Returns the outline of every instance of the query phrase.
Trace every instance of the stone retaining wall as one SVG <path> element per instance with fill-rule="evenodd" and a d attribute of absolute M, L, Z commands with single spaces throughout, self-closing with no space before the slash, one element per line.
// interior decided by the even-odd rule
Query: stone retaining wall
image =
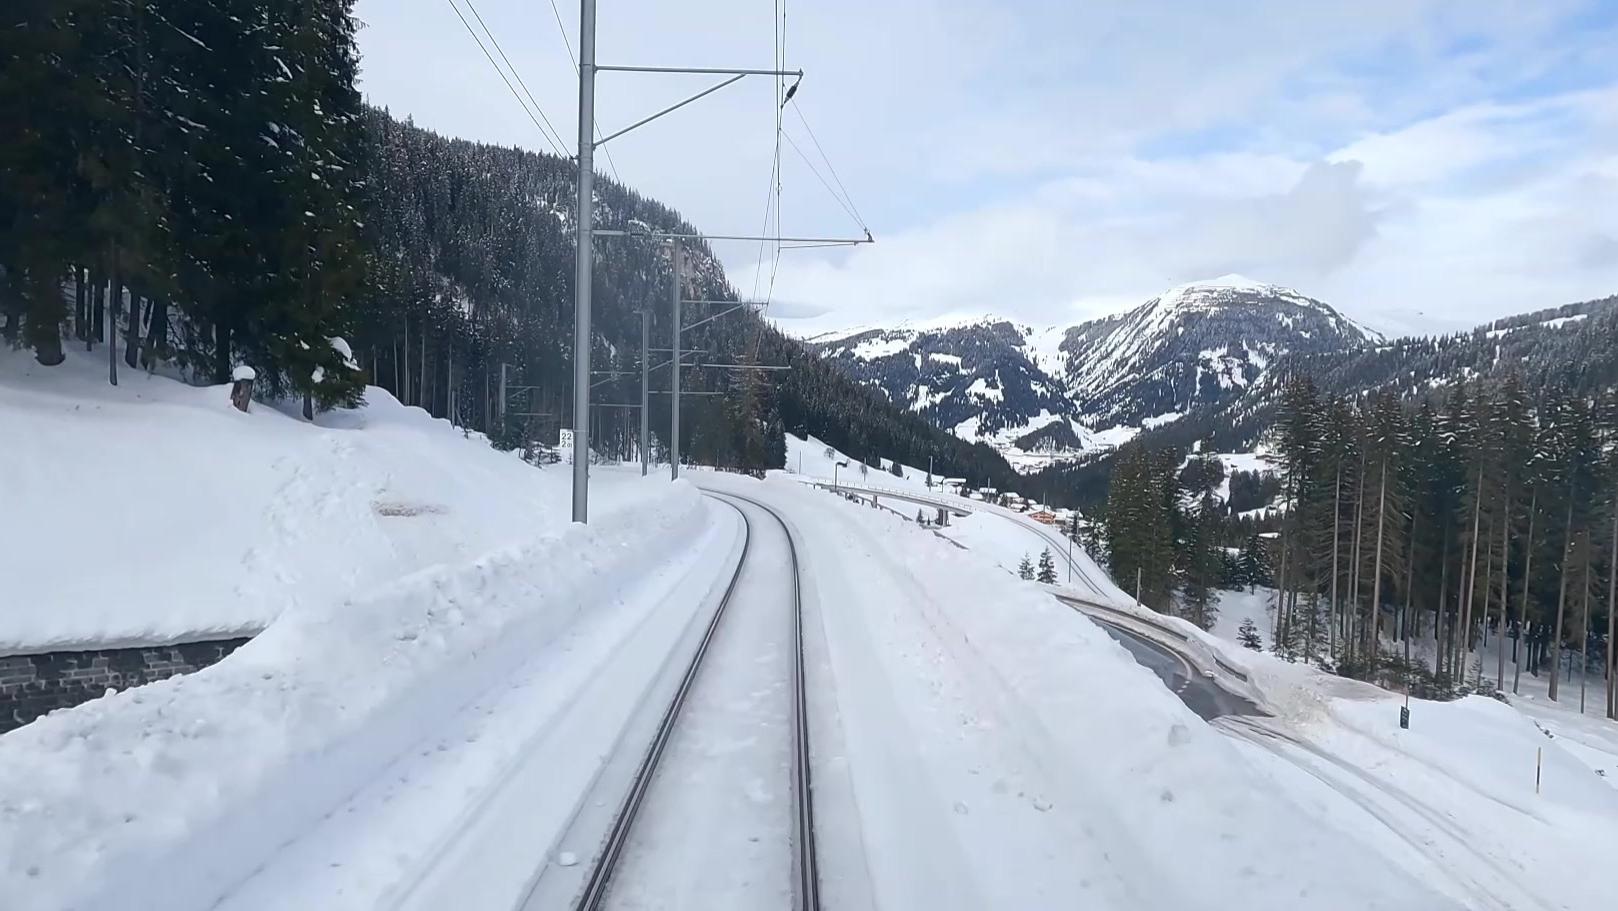
<path fill-rule="evenodd" d="M 194 671 L 217 662 L 250 640 L 245 637 L 159 646 L 119 648 L 83 651 L 63 651 L 0 657 L 0 734 L 21 726 L 53 710 L 73 706 L 104 695 L 108 689 L 120 690 Z"/>

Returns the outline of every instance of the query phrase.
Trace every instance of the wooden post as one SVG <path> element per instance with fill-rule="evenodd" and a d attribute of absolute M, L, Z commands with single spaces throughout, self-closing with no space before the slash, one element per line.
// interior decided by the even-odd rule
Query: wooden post
<path fill-rule="evenodd" d="M 256 379 L 256 370 L 246 365 L 236 367 L 232 375 L 233 382 L 230 397 L 231 404 L 239 411 L 248 412 L 251 399 L 253 386 Z"/>

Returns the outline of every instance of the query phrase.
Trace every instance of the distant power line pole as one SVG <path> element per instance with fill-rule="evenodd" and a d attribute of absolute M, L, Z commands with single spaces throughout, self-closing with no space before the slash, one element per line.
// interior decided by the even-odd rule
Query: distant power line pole
<path fill-rule="evenodd" d="M 711 235 L 632 231 L 595 231 L 593 224 L 593 149 L 751 75 L 803 78 L 802 70 L 623 66 L 596 65 L 596 1 L 581 0 L 578 70 L 579 84 L 574 355 L 572 521 L 583 523 L 588 521 L 588 476 L 591 355 L 592 351 L 591 314 L 592 243 L 595 235 L 660 237 L 672 241 L 674 254 L 674 392 L 672 400 L 671 478 L 678 475 L 679 355 L 681 324 L 679 319 L 681 239 L 714 240 L 719 239 L 786 242 L 812 242 L 819 245 L 848 245 L 873 242 L 868 231 L 859 239 L 815 238 L 788 238 L 775 236 Z M 596 73 L 608 71 L 631 73 L 722 75 L 728 77 L 714 85 L 595 141 L 594 136 L 594 101 Z"/>
<path fill-rule="evenodd" d="M 647 476 L 649 472 L 649 396 L 650 362 L 649 341 L 651 318 L 651 309 L 646 307 L 641 310 L 641 402 L 639 431 L 642 477 Z"/>
<path fill-rule="evenodd" d="M 680 413 L 681 399 L 680 390 L 682 318 L 681 314 L 683 254 L 680 238 L 670 238 L 672 328 L 671 335 L 671 435 L 670 444 L 671 466 L 670 481 L 678 479 L 680 456 Z"/>

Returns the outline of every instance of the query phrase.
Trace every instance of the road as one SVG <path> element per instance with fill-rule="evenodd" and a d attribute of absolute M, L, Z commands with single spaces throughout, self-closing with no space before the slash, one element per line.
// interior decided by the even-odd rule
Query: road
<path fill-rule="evenodd" d="M 964 517 L 975 513 L 997 517 L 1017 525 L 1026 532 L 1039 538 L 1050 548 L 1054 558 L 1066 563 L 1069 573 L 1080 581 L 1097 596 L 1104 599 L 1110 597 L 1109 593 L 1092 578 L 1083 560 L 1061 531 L 1037 522 L 1009 509 L 979 502 L 952 503 L 942 498 L 844 483 L 835 488 L 825 482 L 813 481 L 813 486 L 828 490 L 835 490 L 858 495 L 897 500 L 935 509 L 944 508 L 956 517 Z"/>
<path fill-rule="evenodd" d="M 1226 715 L 1261 715 L 1266 714 L 1249 700 L 1231 693 L 1219 686 L 1216 680 L 1196 671 L 1182 658 L 1166 647 L 1122 627 L 1091 617 L 1135 658 L 1137 662 L 1157 673 L 1167 687 L 1201 718 L 1210 721 Z"/>

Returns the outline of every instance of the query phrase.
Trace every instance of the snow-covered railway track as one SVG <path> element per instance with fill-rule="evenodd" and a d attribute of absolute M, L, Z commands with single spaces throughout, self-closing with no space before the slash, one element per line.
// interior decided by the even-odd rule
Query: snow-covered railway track
<path fill-rule="evenodd" d="M 791 908 L 815 911 L 819 908 L 810 778 L 801 592 L 797 549 L 786 523 L 767 505 L 739 494 L 708 494 L 738 511 L 745 527 L 742 557 L 720 604 L 709 621 L 620 805 L 574 905 L 580 911 L 655 903 L 692 904 L 718 900 L 790 900 Z M 764 588 L 779 588 L 782 581 L 790 582 L 790 635 L 781 635 L 777 621 L 784 618 L 761 603 Z M 778 524 L 785 547 L 773 566 L 754 521 L 761 512 Z M 739 854 L 718 847 L 728 839 L 741 842 Z M 713 864 L 754 867 L 713 873 Z M 785 771 L 790 786 L 781 788 L 776 771 Z M 783 714 L 791 719 L 785 730 L 778 730 Z"/>

